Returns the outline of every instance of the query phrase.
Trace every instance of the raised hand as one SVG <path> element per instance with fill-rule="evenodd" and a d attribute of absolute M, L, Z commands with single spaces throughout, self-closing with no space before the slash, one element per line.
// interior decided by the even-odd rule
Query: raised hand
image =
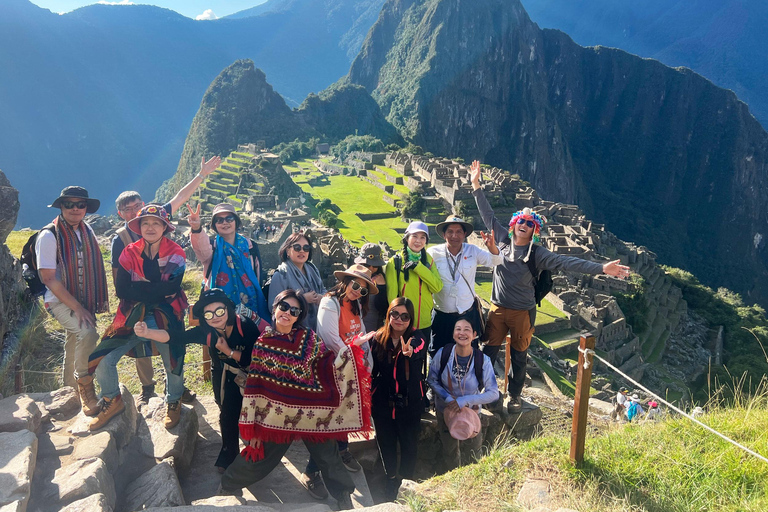
<path fill-rule="evenodd" d="M 495 255 L 499 255 L 499 250 L 496 244 L 495 239 L 495 235 L 493 230 L 491 230 L 490 234 L 482 231 L 480 233 L 484 243 L 490 252 Z"/>
<path fill-rule="evenodd" d="M 201 163 L 200 174 L 202 177 L 206 177 L 211 174 L 214 170 L 218 168 L 221 163 L 222 159 L 218 156 L 214 156 L 206 162 L 203 156 L 201 159 Z"/>
<path fill-rule="evenodd" d="M 629 277 L 630 273 L 630 267 L 620 264 L 620 260 L 615 260 L 610 262 L 603 265 L 603 273 L 616 277 L 623 279 Z"/>
<path fill-rule="evenodd" d="M 471 183 L 474 191 L 480 188 L 481 172 L 480 161 L 476 160 L 471 163 L 470 169 L 470 173 Z"/>
<path fill-rule="evenodd" d="M 190 226 L 194 231 L 200 229 L 201 223 L 200 212 L 201 206 L 199 202 L 196 208 L 194 211 L 188 202 L 187 207 L 189 211 L 188 222 Z"/>
<path fill-rule="evenodd" d="M 409 338 L 404 344 L 402 336 L 400 339 L 401 343 L 401 349 L 404 356 L 409 357 L 413 354 L 414 351 L 411 345 L 413 338 Z"/>

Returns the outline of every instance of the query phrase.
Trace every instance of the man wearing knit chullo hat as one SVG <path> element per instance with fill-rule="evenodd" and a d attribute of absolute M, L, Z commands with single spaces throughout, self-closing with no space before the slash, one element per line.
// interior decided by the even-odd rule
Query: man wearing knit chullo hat
<path fill-rule="evenodd" d="M 536 313 L 534 289 L 534 277 L 529 269 L 528 260 L 533 258 L 537 272 L 545 270 L 557 271 L 561 270 L 595 275 L 603 273 L 622 278 L 629 277 L 629 268 L 619 264 L 619 259 L 603 264 L 553 253 L 544 247 L 533 244 L 540 241 L 540 231 L 547 219 L 527 208 L 517 212 L 512 216 L 508 227 L 502 224 L 496 217 L 482 190 L 480 183 L 481 170 L 479 161 L 474 161 L 471 166 L 471 180 L 476 203 L 487 229 L 493 231 L 504 262 L 493 269 L 492 304 L 486 328 L 487 343 L 483 351 L 494 361 L 507 334 L 511 333 L 511 344 L 507 348 L 510 353 L 511 363 L 508 391 L 510 396 L 509 411 L 514 414 L 522 409 L 521 393 L 524 386 L 528 347 L 533 336 Z"/>

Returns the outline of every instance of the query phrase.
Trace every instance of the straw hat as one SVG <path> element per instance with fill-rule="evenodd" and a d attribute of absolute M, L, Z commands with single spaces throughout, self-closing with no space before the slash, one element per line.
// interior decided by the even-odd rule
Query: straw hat
<path fill-rule="evenodd" d="M 345 271 L 335 271 L 334 275 L 338 281 L 342 280 L 344 276 L 350 276 L 357 279 L 357 278 L 362 279 L 367 283 L 369 293 L 372 295 L 378 294 L 378 288 L 371 278 L 371 274 L 368 268 L 361 264 L 354 264 Z"/>

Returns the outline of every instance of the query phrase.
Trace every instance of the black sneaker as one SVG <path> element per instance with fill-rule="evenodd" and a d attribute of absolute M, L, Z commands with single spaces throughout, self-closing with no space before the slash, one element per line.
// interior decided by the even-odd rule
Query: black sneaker
<path fill-rule="evenodd" d="M 354 509 L 354 505 L 352 502 L 350 494 L 346 494 L 337 499 L 337 510 L 340 511 L 346 510 L 350 510 Z"/>
<path fill-rule="evenodd" d="M 347 470 L 351 472 L 357 472 L 362 469 L 359 463 L 349 451 L 350 450 L 344 450 L 340 452 L 342 461 Z"/>
<path fill-rule="evenodd" d="M 137 405 L 147 405 L 151 397 L 156 397 L 157 395 L 155 392 L 155 385 L 142 386 L 142 391 L 138 397 L 137 401 Z"/>
<path fill-rule="evenodd" d="M 508 412 L 511 414 L 517 414 L 521 412 L 522 408 L 522 400 L 520 395 L 510 397 L 510 401 L 507 405 Z"/>
<path fill-rule="evenodd" d="M 300 480 L 301 483 L 312 497 L 319 500 L 324 500 L 328 498 L 328 492 L 325 486 L 320 472 L 315 472 L 310 474 L 302 473 Z"/>
<path fill-rule="evenodd" d="M 185 387 L 181 398 L 181 402 L 186 404 L 190 404 L 194 402 L 196 398 L 196 393 L 192 392 L 192 391 Z"/>

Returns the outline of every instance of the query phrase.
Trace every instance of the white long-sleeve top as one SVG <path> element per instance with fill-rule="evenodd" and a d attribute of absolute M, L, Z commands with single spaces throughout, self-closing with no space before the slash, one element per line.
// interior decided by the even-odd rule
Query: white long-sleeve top
<path fill-rule="evenodd" d="M 478 265 L 492 267 L 503 263 L 503 255 L 494 255 L 472 244 L 464 243 L 461 251 L 456 258 L 447 250 L 447 243 L 431 247 L 427 251 L 433 258 L 443 284 L 442 290 L 432 295 L 437 310 L 446 313 L 464 313 L 472 307 L 475 294 L 474 289 L 476 273 Z M 456 264 L 455 274 L 450 273 Z"/>

